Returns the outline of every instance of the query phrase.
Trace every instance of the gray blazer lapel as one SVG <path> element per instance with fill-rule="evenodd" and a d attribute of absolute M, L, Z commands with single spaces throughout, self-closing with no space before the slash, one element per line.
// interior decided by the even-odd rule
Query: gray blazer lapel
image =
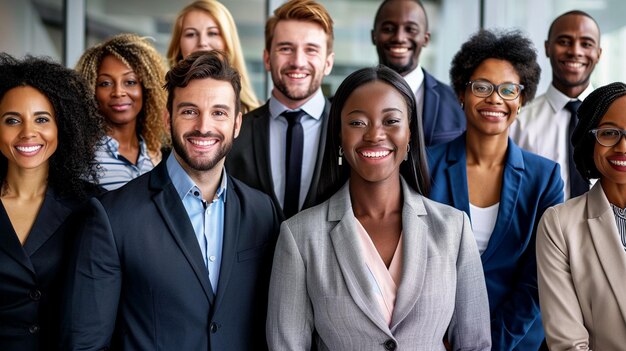
<path fill-rule="evenodd" d="M 427 238 L 425 234 L 429 232 L 426 223 L 419 217 L 427 214 L 424 207 L 422 197 L 410 189 L 404 180 L 402 180 L 402 188 L 404 200 L 402 213 L 403 241 L 403 264 L 400 284 L 397 292 L 395 305 L 392 317 L 391 330 L 401 323 L 404 319 L 411 311 L 417 302 L 421 294 L 426 270 L 428 254 L 427 249 Z"/>
<path fill-rule="evenodd" d="M 348 182 L 334 195 L 330 199 L 328 214 L 328 221 L 340 221 L 330 232 L 330 236 L 336 256 L 348 290 L 352 298 L 356 304 L 373 323 L 391 336 L 388 326 L 379 310 L 377 301 L 368 288 L 370 285 L 368 269 L 359 248 L 356 222 L 351 205 Z"/>
<path fill-rule="evenodd" d="M 600 181 L 587 193 L 587 201 L 588 223 L 591 237 L 597 252 L 600 262 L 609 282 L 614 295 L 618 303 L 622 315 L 626 320 L 626 279 L 624 279 L 623 271 L 626 266 L 626 255 L 623 248 L 617 228 L 614 215 L 609 203 L 602 189 Z"/>

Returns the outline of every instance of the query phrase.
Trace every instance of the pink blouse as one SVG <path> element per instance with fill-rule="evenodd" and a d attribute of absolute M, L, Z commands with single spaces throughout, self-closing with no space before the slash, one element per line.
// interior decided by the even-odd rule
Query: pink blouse
<path fill-rule="evenodd" d="M 371 293 L 375 296 L 378 302 L 380 310 L 388 325 L 390 325 L 395 304 L 397 290 L 400 283 L 402 263 L 402 233 L 390 265 L 388 269 L 380 256 L 369 235 L 361 223 L 357 220 L 357 227 L 360 246 L 360 250 L 364 258 L 370 274 L 369 278 L 371 283 L 370 289 Z"/>

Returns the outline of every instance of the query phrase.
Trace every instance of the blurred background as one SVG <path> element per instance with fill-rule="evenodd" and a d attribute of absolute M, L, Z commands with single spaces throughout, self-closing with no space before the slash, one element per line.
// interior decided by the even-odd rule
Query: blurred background
<path fill-rule="evenodd" d="M 626 81 L 626 2 L 621 0 L 427 0 L 424 3 L 429 18 L 431 37 L 431 44 L 422 51 L 420 62 L 425 69 L 444 82 L 449 82 L 448 70 L 451 59 L 465 40 L 480 28 L 520 29 L 535 42 L 542 71 L 538 94 L 543 93 L 551 80 L 551 69 L 543 45 L 551 21 L 561 13 L 574 9 L 586 11 L 596 19 L 601 29 L 603 54 L 592 76 L 592 85 L 599 86 L 615 81 Z M 131 32 L 153 38 L 156 47 L 164 56 L 168 45 L 173 22 L 177 13 L 192 0 L 0 0 L 0 50 L 17 57 L 29 54 L 50 56 L 72 68 L 84 49 L 118 33 Z M 332 95 L 344 77 L 356 69 L 377 64 L 377 55 L 370 39 L 374 15 L 381 0 L 321 0 L 335 20 L 335 65 L 330 76 L 324 80 L 323 89 L 327 95 Z M 278 0 L 222 0 L 234 16 L 242 43 L 246 61 L 257 95 L 263 99 L 268 97 L 269 77 L 263 68 L 262 55 L 264 43 L 263 34 L 264 23 L 269 14 L 284 1 Z"/>

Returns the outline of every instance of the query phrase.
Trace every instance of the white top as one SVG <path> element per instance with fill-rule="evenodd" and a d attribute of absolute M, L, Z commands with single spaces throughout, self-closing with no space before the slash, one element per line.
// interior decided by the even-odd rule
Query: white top
<path fill-rule="evenodd" d="M 303 147 L 301 180 L 300 184 L 299 207 L 301 209 L 307 195 L 314 173 L 323 122 L 322 115 L 324 111 L 326 100 L 320 88 L 311 99 L 298 108 L 308 113 L 301 120 L 304 134 Z M 284 207 L 284 198 L 286 182 L 285 175 L 286 177 L 285 161 L 286 155 L 286 135 L 288 124 L 287 119 L 280 114 L 289 109 L 283 105 L 272 95 L 269 101 L 269 108 L 271 116 L 269 123 L 269 133 L 270 163 L 274 192 L 280 204 L 281 208 Z"/>
<path fill-rule="evenodd" d="M 480 254 L 482 254 L 486 249 L 496 223 L 499 207 L 499 202 L 493 205 L 485 208 L 477 207 L 470 203 L 470 213 L 472 228 L 474 235 Z"/>
<path fill-rule="evenodd" d="M 404 77 L 405 81 L 407 82 L 411 89 L 415 93 L 416 103 L 416 110 L 418 118 L 422 119 L 424 102 L 424 73 L 419 63 L 416 68 L 405 76 Z"/>
<path fill-rule="evenodd" d="M 564 107 L 569 101 L 573 100 L 558 90 L 551 84 L 546 93 L 538 97 L 522 109 L 516 120 L 510 127 L 510 136 L 517 145 L 529 151 L 543 156 L 560 164 L 562 178 L 564 182 L 564 200 L 570 199 L 570 191 L 568 149 L 569 138 L 568 130 L 571 113 Z M 582 101 L 592 92 L 593 88 L 590 84 L 577 98 Z"/>

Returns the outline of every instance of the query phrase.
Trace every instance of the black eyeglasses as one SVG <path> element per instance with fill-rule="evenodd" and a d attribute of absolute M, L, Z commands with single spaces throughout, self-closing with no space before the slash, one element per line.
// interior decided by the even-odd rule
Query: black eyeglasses
<path fill-rule="evenodd" d="M 622 136 L 626 136 L 626 130 L 619 129 L 615 128 L 596 128 L 598 129 L 593 129 L 588 132 L 593 133 L 597 141 L 601 145 L 607 147 L 611 147 L 616 145 L 621 141 Z"/>
<path fill-rule="evenodd" d="M 512 83 L 504 83 L 496 85 L 488 81 L 484 80 L 477 80 L 473 81 L 469 81 L 465 86 L 471 86 L 471 90 L 474 95 L 481 98 L 486 98 L 490 96 L 495 90 L 500 97 L 505 100 L 512 100 L 516 99 L 524 88 L 524 86 L 520 84 Z"/>

